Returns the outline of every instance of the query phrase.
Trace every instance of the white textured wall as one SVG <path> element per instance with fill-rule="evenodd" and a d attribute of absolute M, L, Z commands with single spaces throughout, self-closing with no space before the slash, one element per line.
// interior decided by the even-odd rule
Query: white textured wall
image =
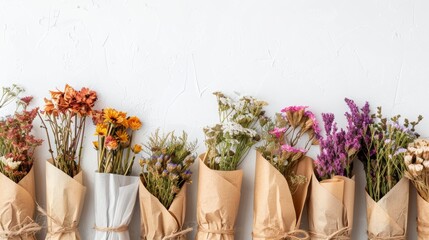
<path fill-rule="evenodd" d="M 112 106 L 140 116 L 144 122 L 144 127 L 137 137 L 143 143 L 148 134 L 158 127 L 168 130 L 183 129 L 199 140 L 200 152 L 204 150 L 202 127 L 217 122 L 216 100 L 210 93 L 219 90 L 230 93 L 234 91 L 255 96 L 270 102 L 269 112 L 273 113 L 288 105 L 309 105 L 317 113 L 334 112 L 339 120 L 346 109 L 343 99 L 346 95 L 361 103 L 368 99 L 372 105 L 383 105 L 386 114 L 400 113 L 413 118 L 420 113 L 428 117 L 419 128 L 425 137 L 429 134 L 429 110 L 427 106 L 429 87 L 429 1 L 421 0 L 305 0 L 301 1 L 283 0 L 254 1 L 222 0 L 213 1 L 197 0 L 117 0 L 113 1 L 83 0 L 40 0 L 36 1 L 0 0 L 0 85 L 18 83 L 26 87 L 28 94 L 36 96 L 37 105 L 42 106 L 44 96 L 48 96 L 48 90 L 69 83 L 76 87 L 87 86 L 99 92 L 99 107 Z M 84 239 L 92 239 L 94 195 L 93 174 L 96 168 L 96 154 L 91 146 L 93 126 L 87 132 L 83 166 L 88 193 L 80 228 Z M 238 240 L 250 239 L 252 220 L 252 207 L 254 164 L 254 151 L 242 165 L 245 175 L 236 236 Z M 366 225 L 362 177 L 360 174 L 356 191 L 357 199 L 353 239 L 365 239 Z M 49 156 L 45 145 L 37 152 L 37 201 L 44 206 L 44 173 L 45 161 Z M 194 173 L 194 183 L 188 192 L 187 224 L 195 225 L 196 190 L 198 173 Z M 411 207 L 408 239 L 415 239 L 415 208 Z M 138 217 L 131 228 L 132 239 L 138 239 Z M 38 127 L 35 132 L 42 138 L 43 134 Z M 134 174 L 138 174 L 139 168 L 136 163 Z M 410 203 L 414 204 L 415 192 Z"/>

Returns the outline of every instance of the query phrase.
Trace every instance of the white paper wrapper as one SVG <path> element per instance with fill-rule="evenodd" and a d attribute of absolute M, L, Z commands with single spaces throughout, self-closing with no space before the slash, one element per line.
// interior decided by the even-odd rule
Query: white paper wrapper
<path fill-rule="evenodd" d="M 131 220 L 137 196 L 139 185 L 139 177 L 131 176 L 124 176 L 115 174 L 99 173 L 95 173 L 95 230 L 96 232 L 94 240 L 130 240 L 128 229 L 128 226 Z"/>

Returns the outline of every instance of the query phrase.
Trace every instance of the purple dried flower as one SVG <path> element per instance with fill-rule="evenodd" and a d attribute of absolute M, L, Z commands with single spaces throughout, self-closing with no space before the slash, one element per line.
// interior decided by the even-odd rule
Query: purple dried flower
<path fill-rule="evenodd" d="M 315 162 L 318 176 L 321 179 L 325 179 L 337 175 L 351 177 L 351 168 L 352 162 L 357 155 L 359 155 L 364 141 L 368 134 L 367 127 L 372 123 L 372 119 L 369 113 L 369 105 L 367 102 L 361 110 L 354 102 L 355 101 L 346 98 L 345 101 L 351 111 L 345 113 L 347 121 L 347 125 L 346 129 L 338 129 L 336 124 L 334 115 L 331 113 L 326 113 L 322 114 L 326 136 L 325 138 L 320 137 L 319 142 L 321 150 Z"/>

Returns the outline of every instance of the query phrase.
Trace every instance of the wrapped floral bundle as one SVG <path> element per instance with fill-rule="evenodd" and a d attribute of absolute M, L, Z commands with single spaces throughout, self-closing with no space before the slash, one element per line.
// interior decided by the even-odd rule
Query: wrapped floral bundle
<path fill-rule="evenodd" d="M 263 139 L 263 144 L 257 148 L 257 154 L 255 172 L 254 208 L 253 227 L 253 239 L 309 239 L 309 235 L 304 231 L 299 229 L 302 213 L 307 195 L 307 191 L 309 184 L 312 171 L 312 159 L 306 156 L 307 151 L 314 145 L 318 143 L 317 138 L 320 132 L 317 121 L 313 113 L 303 106 L 291 106 L 283 109 L 281 113 L 277 113 L 274 120 L 264 117 L 261 121 L 264 130 Z"/>
<path fill-rule="evenodd" d="M 316 173 L 312 175 L 311 192 L 308 210 L 309 228 L 310 234 L 312 239 L 320 240 L 325 239 L 351 239 L 353 219 L 355 184 L 352 168 L 353 168 L 353 163 L 360 151 L 364 131 L 372 121 L 368 102 L 360 109 L 351 99 L 345 99 L 350 111 L 345 113 L 347 120 L 347 126 L 346 130 L 337 128 L 333 114 L 322 114 L 326 136 L 319 139 L 320 149 L 321 150 L 315 162 Z"/>
<path fill-rule="evenodd" d="M 366 176 L 366 190 L 368 235 L 369 239 L 406 239 L 408 210 L 409 190 L 409 182 L 407 178 L 403 177 L 405 168 L 404 157 L 408 144 L 412 142 L 419 136 L 415 131 L 415 126 L 423 119 L 420 115 L 416 122 L 410 122 L 406 118 L 402 124 L 400 121 L 400 114 L 389 119 L 384 118 L 381 111 L 381 107 L 378 107 L 377 114 L 372 116 L 373 122 L 363 133 L 362 156 L 360 159 L 363 163 Z"/>
<path fill-rule="evenodd" d="M 97 98 L 97 93 L 87 88 L 82 88 L 79 92 L 67 84 L 62 92 L 61 90 L 50 91 L 51 99 L 44 99 L 45 103 L 44 109 L 39 116 L 42 121 L 42 127 L 46 132 L 51 158 L 46 164 L 46 210 L 39 209 L 47 218 L 48 225 L 47 234 L 47 239 L 81 239 L 78 229 L 81 213 L 83 207 L 86 189 L 83 183 L 83 173 L 81 169 L 82 151 L 87 117 L 92 115 L 94 105 Z M 54 145 L 50 142 L 52 137 Z"/>
<path fill-rule="evenodd" d="M 197 201 L 197 213 L 198 231 L 195 239 L 207 240 L 234 239 L 234 229 L 240 201 L 241 187 L 243 172 L 237 168 L 247 155 L 250 149 L 255 143 L 259 141 L 260 137 L 256 130 L 258 122 L 264 114 L 263 108 L 267 103 L 248 96 L 245 96 L 236 101 L 217 91 L 216 93 L 218 104 L 220 123 L 213 126 L 204 128 L 204 132 L 206 136 L 205 143 L 208 151 L 204 154 L 200 155 L 199 166 L 199 177 Z"/>
<path fill-rule="evenodd" d="M 133 136 L 134 132 L 140 129 L 142 124 L 138 117 L 133 116 L 129 117 L 126 113 L 111 108 L 107 108 L 100 112 L 96 112 L 93 117 L 94 124 L 96 124 L 96 134 L 98 137 L 98 141 L 93 142 L 98 156 L 98 171 L 95 175 L 95 231 L 96 229 L 95 240 L 130 240 L 128 226 L 131 220 L 139 186 L 139 177 L 135 176 L 130 176 L 135 157 L 143 148 L 138 144 L 132 145 Z"/>
<path fill-rule="evenodd" d="M 160 135 L 158 129 L 150 138 L 146 150 L 149 156 L 141 160 L 142 174 L 139 190 L 141 215 L 141 236 L 143 240 L 182 239 L 186 239 L 185 236 L 193 228 L 183 229 L 186 210 L 186 194 L 187 184 L 191 182 L 191 177 L 192 173 L 189 169 L 196 159 L 194 153 L 196 146 L 196 142 L 190 143 L 185 132 L 179 137 L 175 136 L 173 131 L 165 135 Z"/>
<path fill-rule="evenodd" d="M 404 160 L 406 168 L 404 176 L 410 180 L 417 189 L 417 227 L 418 239 L 420 240 L 429 239 L 429 139 L 417 139 L 413 141 L 415 142 L 409 144 L 407 150 Z"/>
<path fill-rule="evenodd" d="M 35 203 L 35 190 L 33 165 L 35 148 L 41 145 L 42 140 L 35 138 L 31 131 L 33 127 L 33 121 L 37 115 L 37 109 L 27 110 L 27 107 L 31 101 L 32 97 L 19 98 L 19 94 L 24 91 L 21 87 L 14 85 L 11 87 L 3 87 L 3 91 L 0 100 L 0 109 L 4 107 L 8 104 L 16 100 L 17 106 L 16 110 L 14 114 L 0 119 L 0 185 L 2 189 L 0 196 L 0 239 L 13 240 L 31 240 L 35 239 L 35 233 L 41 229 L 38 224 L 33 221 L 36 206 Z"/>

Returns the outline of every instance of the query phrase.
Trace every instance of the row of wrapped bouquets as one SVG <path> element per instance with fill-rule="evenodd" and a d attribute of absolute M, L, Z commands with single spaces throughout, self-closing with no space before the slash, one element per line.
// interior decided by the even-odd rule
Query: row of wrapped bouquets
<path fill-rule="evenodd" d="M 190 168 L 197 159 L 199 166 L 196 239 L 234 239 L 234 229 L 239 207 L 243 173 L 239 168 L 251 148 L 256 147 L 255 183 L 252 239 L 350 239 L 352 233 L 355 186 L 354 173 L 363 169 L 366 177 L 367 230 L 369 239 L 406 239 L 408 210 L 409 180 L 418 191 L 417 204 L 418 212 L 417 227 L 419 239 L 429 239 L 429 140 L 420 139 L 415 129 L 422 117 L 414 121 L 395 116 L 388 118 L 382 115 L 381 106 L 372 114 L 368 102 L 360 108 L 353 100 L 345 99 L 349 110 L 345 113 L 346 127 L 339 127 L 332 113 L 323 113 L 321 128 L 315 115 L 304 106 L 288 106 L 272 117 L 268 117 L 264 109 L 267 103 L 249 96 L 234 99 L 219 92 L 213 93 L 217 97 L 219 122 L 204 128 L 206 152 L 196 156 L 197 142 L 188 139 L 187 133 L 154 131 L 141 146 L 133 136 L 143 126 L 139 118 L 112 108 L 94 109 L 97 93 L 87 88 L 77 90 L 68 85 L 62 90 L 51 91 L 42 109 L 28 107 L 33 97 L 22 97 L 24 89 L 15 85 L 3 88 L 0 102 L 0 109 L 11 103 L 16 103 L 15 111 L 0 119 L 0 240 L 35 239 L 35 234 L 43 228 L 47 230 L 47 239 L 81 239 L 78 228 L 86 192 L 81 164 L 87 118 L 92 118 L 96 131 L 93 147 L 97 152 L 97 167 L 95 177 L 95 239 L 129 240 L 128 228 L 137 198 L 140 204 L 141 216 L 141 239 L 184 239 L 193 228 L 185 225 L 186 189 L 192 178 Z M 40 119 L 50 157 L 46 164 L 46 207 L 38 206 L 35 201 L 34 170 L 33 165 L 35 149 L 43 143 L 32 132 L 34 118 Z M 308 207 L 309 230 L 299 229 L 305 203 Z M 141 176 L 130 176 L 135 160 L 141 165 Z M 46 226 L 41 226 L 34 218 L 36 211 L 47 218 Z M 320 148 L 314 161 L 306 153 L 313 147 Z M 364 164 L 354 164 L 359 160 Z"/>

